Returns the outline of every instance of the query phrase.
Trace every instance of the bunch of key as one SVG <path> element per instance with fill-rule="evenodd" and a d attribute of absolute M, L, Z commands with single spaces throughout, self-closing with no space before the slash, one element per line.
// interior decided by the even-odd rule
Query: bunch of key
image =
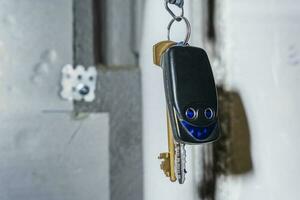
<path fill-rule="evenodd" d="M 184 17 L 183 6 L 183 0 L 166 0 L 165 5 L 167 10 L 173 17 L 168 26 L 168 40 L 162 41 L 153 46 L 153 60 L 154 64 L 161 67 L 163 71 L 163 75 L 167 109 L 168 152 L 160 153 L 159 157 L 162 161 L 161 168 L 166 176 L 174 183 L 177 179 L 180 184 L 185 183 L 186 167 L 186 155 L 185 144 L 200 144 L 214 141 L 219 138 L 218 110 L 217 95 L 213 74 L 207 54 L 203 49 L 189 46 L 188 42 L 191 34 L 191 27 L 188 19 Z M 170 33 L 171 27 L 174 22 L 180 22 L 185 21 L 187 29 L 187 33 L 184 41 L 176 42 L 170 40 Z M 182 8 L 182 12 L 180 16 L 176 16 L 169 7 L 169 4 L 174 4 Z"/>

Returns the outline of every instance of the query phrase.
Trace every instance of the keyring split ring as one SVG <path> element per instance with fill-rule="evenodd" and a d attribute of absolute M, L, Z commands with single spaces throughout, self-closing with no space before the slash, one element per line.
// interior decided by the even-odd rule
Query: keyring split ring
<path fill-rule="evenodd" d="M 185 21 L 187 31 L 186 34 L 185 41 L 184 39 L 184 44 L 188 44 L 189 38 L 190 40 L 191 32 L 191 27 L 190 23 L 186 17 L 182 16 L 178 16 L 178 17 L 172 19 L 168 25 L 167 30 L 168 28 L 168 40 L 170 40 L 170 36 L 171 28 L 174 22 L 176 21 L 178 22 L 182 20 L 183 19 L 184 23 Z"/>
<path fill-rule="evenodd" d="M 184 17 L 184 9 L 185 8 L 181 7 L 181 12 L 180 16 L 176 16 L 173 11 L 169 8 L 169 2 L 166 0 L 165 1 L 165 7 L 166 9 L 173 18 L 174 20 L 179 21 L 183 18 L 181 17 Z"/>

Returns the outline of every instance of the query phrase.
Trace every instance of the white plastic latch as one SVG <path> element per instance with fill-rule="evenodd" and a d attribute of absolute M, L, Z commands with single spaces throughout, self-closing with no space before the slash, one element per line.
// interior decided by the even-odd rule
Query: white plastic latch
<path fill-rule="evenodd" d="M 97 71 L 95 67 L 93 66 L 86 68 L 80 65 L 74 67 L 71 65 L 65 65 L 62 70 L 62 80 L 61 84 L 62 86 L 61 97 L 70 101 L 74 100 L 76 101 L 80 101 L 82 100 L 88 102 L 92 102 L 95 98 L 95 94 L 97 78 Z"/>

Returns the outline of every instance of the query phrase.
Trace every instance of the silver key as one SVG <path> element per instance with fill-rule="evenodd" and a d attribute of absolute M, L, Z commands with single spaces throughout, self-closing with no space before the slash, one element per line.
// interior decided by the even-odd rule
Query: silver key
<path fill-rule="evenodd" d="M 185 182 L 185 174 L 187 173 L 186 170 L 186 155 L 185 144 L 177 143 L 176 141 L 175 146 L 175 162 L 176 176 L 178 180 L 179 183 L 182 184 Z"/>

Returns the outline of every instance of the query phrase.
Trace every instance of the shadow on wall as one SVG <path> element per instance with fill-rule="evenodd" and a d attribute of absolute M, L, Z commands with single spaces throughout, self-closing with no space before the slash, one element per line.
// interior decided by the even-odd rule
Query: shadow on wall
<path fill-rule="evenodd" d="M 216 181 L 218 175 L 241 175 L 250 173 L 253 169 L 251 154 L 251 143 L 250 132 L 248 124 L 248 121 L 242 100 L 237 92 L 224 91 L 222 88 L 218 88 L 219 102 L 219 114 L 221 130 L 221 138 L 213 144 L 210 144 L 205 147 L 203 151 L 203 170 L 204 174 L 202 178 L 202 181 L 199 186 L 199 194 L 202 199 L 209 200 L 213 200 L 215 195 Z"/>

